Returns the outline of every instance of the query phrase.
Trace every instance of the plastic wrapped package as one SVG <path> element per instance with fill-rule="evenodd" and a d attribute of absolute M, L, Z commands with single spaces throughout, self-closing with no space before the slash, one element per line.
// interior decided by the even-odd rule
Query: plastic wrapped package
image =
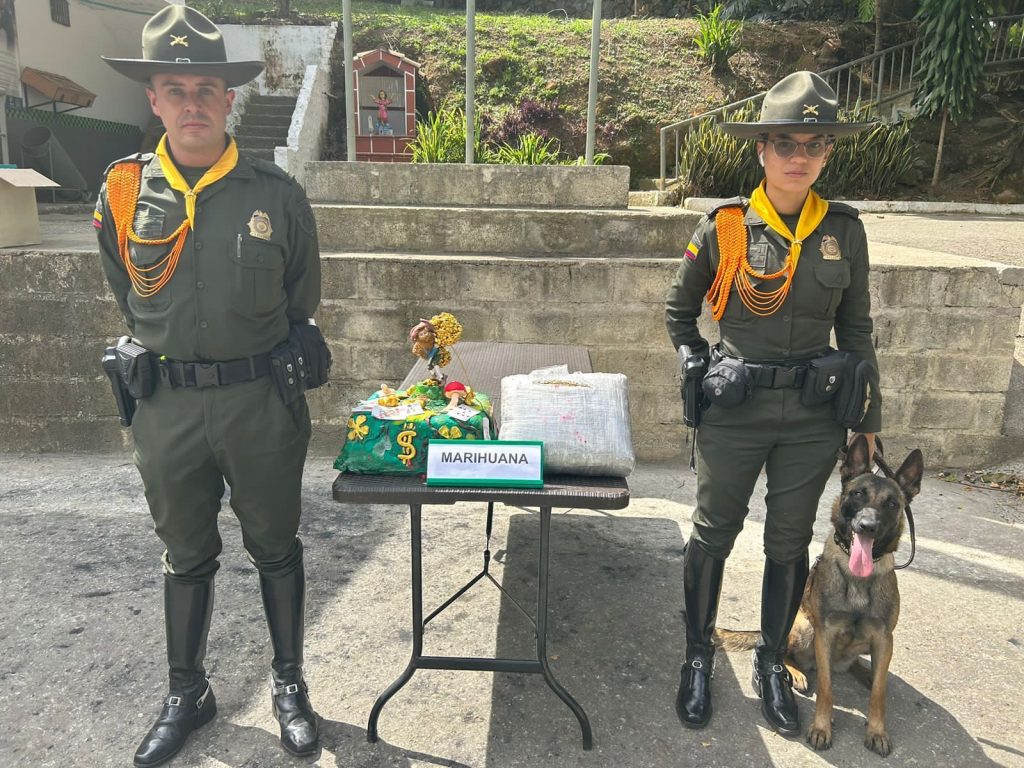
<path fill-rule="evenodd" d="M 621 374 L 599 373 L 569 373 L 564 366 L 504 377 L 501 384 L 501 412 L 499 440 L 535 440 L 544 442 L 544 464 L 547 472 L 624 477 L 630 474 L 635 464 L 630 428 L 627 377 Z"/>

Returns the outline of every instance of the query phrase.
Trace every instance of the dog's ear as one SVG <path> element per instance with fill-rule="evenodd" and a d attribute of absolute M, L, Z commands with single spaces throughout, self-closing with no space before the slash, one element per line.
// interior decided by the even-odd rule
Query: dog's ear
<path fill-rule="evenodd" d="M 871 467 L 868 457 L 867 439 L 862 435 L 858 435 L 846 448 L 846 457 L 841 469 L 841 479 L 844 484 L 852 478 L 871 472 Z"/>
<path fill-rule="evenodd" d="M 917 495 L 920 489 L 923 472 L 923 455 L 919 449 L 914 449 L 907 457 L 896 474 L 895 478 L 902 490 L 908 503 Z"/>

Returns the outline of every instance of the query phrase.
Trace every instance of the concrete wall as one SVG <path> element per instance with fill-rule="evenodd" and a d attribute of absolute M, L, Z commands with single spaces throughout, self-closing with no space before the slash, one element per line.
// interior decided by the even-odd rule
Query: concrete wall
<path fill-rule="evenodd" d="M 326 41 L 334 39 L 335 26 L 245 25 L 225 25 L 220 25 L 225 41 L 228 58 L 232 60 L 261 60 L 266 62 L 266 69 L 255 81 L 259 93 L 265 95 L 283 95 L 294 96 L 300 91 L 307 65 L 320 63 L 320 56 Z"/>
<path fill-rule="evenodd" d="M 149 16 L 169 3 L 164 0 L 130 0 L 117 4 L 131 10 L 122 10 L 86 4 L 72 0 L 69 5 L 71 27 L 55 23 L 51 18 L 49 3 L 44 0 L 20 0 L 16 3 L 20 65 L 66 76 L 97 95 L 92 107 L 75 111 L 80 116 L 136 125 L 143 129 L 148 125 L 151 115 L 143 86 L 117 73 L 100 59 L 101 55 L 118 58 L 137 58 L 141 56 L 141 31 Z M 33 105 L 42 99 L 38 93 L 31 95 Z M 169 4 L 181 4 L 181 0 L 175 0 Z"/>
<path fill-rule="evenodd" d="M 677 266 L 673 259 L 534 259 L 481 256 L 436 258 L 383 255 L 328 255 L 324 257 L 324 299 L 318 317 L 336 355 L 331 384 L 310 394 L 315 423 L 314 452 L 337 452 L 351 405 L 384 382 L 398 384 L 414 362 L 404 335 L 419 318 L 443 309 L 454 311 L 465 326 L 465 339 L 587 345 L 596 369 L 629 375 L 633 436 L 639 455 L 646 458 L 682 457 L 688 449 L 675 378 L 675 361 L 663 324 L 663 296 Z M 1024 292 L 1024 269 L 944 257 L 900 247 L 876 246 L 872 253 L 877 345 L 883 370 L 887 448 L 893 456 L 921 446 L 929 466 L 978 466 L 1021 448 L 1002 432 Z M 98 360 L 106 340 L 118 334 L 121 320 L 102 280 L 97 254 L 0 251 L 0 450 L 120 450 L 128 446 L 127 433 L 117 427 L 108 384 L 99 371 Z"/>
<path fill-rule="evenodd" d="M 307 65 L 288 132 L 287 146 L 275 148 L 275 163 L 293 175 L 301 184 L 305 184 L 305 168 L 308 161 L 319 161 L 322 153 L 328 120 L 329 105 L 328 94 L 331 89 L 330 56 L 338 29 L 336 22 L 329 27 L 332 33 L 323 37 L 317 62 Z"/>

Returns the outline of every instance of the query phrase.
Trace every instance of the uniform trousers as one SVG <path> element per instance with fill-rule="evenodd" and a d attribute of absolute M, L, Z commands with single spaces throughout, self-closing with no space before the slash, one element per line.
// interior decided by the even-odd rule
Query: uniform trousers
<path fill-rule="evenodd" d="M 837 459 L 847 431 L 833 419 L 831 402 L 810 406 L 800 404 L 800 390 L 756 387 L 748 399 L 732 409 L 712 405 L 704 415 L 696 437 L 698 479 L 696 507 L 692 518 L 694 538 L 711 557 L 726 560 L 749 512 L 749 501 L 761 469 L 765 468 L 767 480 L 764 553 L 777 563 L 788 564 L 805 555 L 811 540 L 819 500 Z"/>
<path fill-rule="evenodd" d="M 241 525 L 244 548 L 259 570 L 271 570 L 294 555 L 301 508 L 301 482 L 311 429 L 308 408 L 304 397 L 287 406 L 282 403 L 269 376 L 221 387 L 197 388 L 172 388 L 161 383 L 152 397 L 140 401 L 133 423 L 135 461 L 141 476 L 156 532 L 165 545 L 164 568 L 177 576 L 202 576 L 215 571 L 222 544 L 217 522 L 226 483 L 231 489 L 230 504 Z"/>

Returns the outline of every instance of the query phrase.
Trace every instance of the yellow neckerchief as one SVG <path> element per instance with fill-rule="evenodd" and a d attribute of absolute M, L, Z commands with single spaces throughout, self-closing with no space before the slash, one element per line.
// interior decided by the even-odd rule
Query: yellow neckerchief
<path fill-rule="evenodd" d="M 133 225 L 141 184 L 142 165 L 136 162 L 118 163 L 107 174 L 107 197 L 116 229 L 119 253 L 136 293 L 144 299 L 153 296 L 169 282 L 177 266 L 188 232 L 194 227 L 196 198 L 201 191 L 227 175 L 237 165 L 238 153 L 234 139 L 230 137 L 227 148 L 218 160 L 202 177 L 193 188 L 189 186 L 171 159 L 166 147 L 166 135 L 160 140 L 156 153 L 162 170 L 171 188 L 185 195 L 186 218 L 172 234 L 164 238 L 146 240 L 135 234 Z M 173 247 L 164 258 L 148 267 L 138 267 L 131 260 L 128 245 L 129 240 L 141 245 L 162 245 L 175 241 Z"/>
<path fill-rule="evenodd" d="M 828 203 L 810 189 L 803 205 L 794 235 L 776 211 L 765 191 L 765 181 L 751 195 L 750 206 L 765 222 L 768 226 L 788 241 L 790 246 L 785 263 L 781 269 L 771 274 L 757 272 L 749 264 L 747 252 L 748 241 L 742 207 L 730 207 L 719 211 L 715 218 L 719 248 L 719 267 L 707 297 L 714 319 L 718 320 L 723 316 L 734 281 L 743 304 L 754 314 L 762 317 L 772 315 L 781 307 L 789 293 L 800 256 L 803 242 L 819 225 L 828 212 Z M 759 291 L 750 282 L 751 277 L 765 281 L 785 277 L 783 285 L 772 291 Z"/>

